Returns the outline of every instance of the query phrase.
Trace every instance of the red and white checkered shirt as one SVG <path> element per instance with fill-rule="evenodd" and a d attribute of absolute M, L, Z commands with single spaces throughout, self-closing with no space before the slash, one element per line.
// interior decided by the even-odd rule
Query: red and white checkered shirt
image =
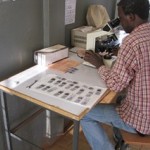
<path fill-rule="evenodd" d="M 112 69 L 109 69 L 104 66 L 101 66 L 98 71 L 101 77 L 106 83 L 107 87 L 111 90 L 118 92 L 123 90 L 123 89 L 127 88 L 127 94 L 126 98 L 122 101 L 121 105 L 117 107 L 117 111 L 120 116 L 124 121 L 125 122 L 133 127 L 138 131 L 141 133 L 146 134 L 150 134 L 150 23 L 146 23 L 139 26 L 132 31 L 123 41 L 118 54 L 117 60 Z"/>

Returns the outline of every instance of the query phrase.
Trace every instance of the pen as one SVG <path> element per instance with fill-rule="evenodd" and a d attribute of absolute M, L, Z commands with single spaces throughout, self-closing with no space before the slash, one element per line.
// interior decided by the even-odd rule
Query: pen
<path fill-rule="evenodd" d="M 35 80 L 33 83 L 28 86 L 27 87 L 27 88 L 31 88 L 38 80 Z"/>

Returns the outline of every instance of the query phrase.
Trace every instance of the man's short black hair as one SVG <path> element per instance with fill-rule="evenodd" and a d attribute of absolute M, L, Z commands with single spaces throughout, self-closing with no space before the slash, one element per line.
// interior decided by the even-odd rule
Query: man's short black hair
<path fill-rule="evenodd" d="M 149 0 L 120 0 L 120 2 L 118 2 L 117 6 L 121 6 L 125 14 L 126 15 L 130 14 L 134 14 L 138 15 L 141 19 L 146 20 L 148 20 L 149 14 L 149 6 L 150 8 L 149 4 Z"/>

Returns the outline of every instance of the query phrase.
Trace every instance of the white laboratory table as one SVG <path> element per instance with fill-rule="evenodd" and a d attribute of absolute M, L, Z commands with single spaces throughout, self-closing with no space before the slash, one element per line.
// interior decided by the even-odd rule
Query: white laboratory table
<path fill-rule="evenodd" d="M 73 146 L 73 150 L 77 150 L 78 148 L 78 142 L 79 126 L 80 120 L 95 104 L 99 102 L 104 103 L 109 103 L 113 100 L 116 95 L 117 94 L 111 91 L 108 91 L 105 84 L 98 74 L 96 69 L 82 64 L 83 60 L 77 56 L 74 52 L 70 52 L 69 55 L 69 59 L 75 60 L 81 63 L 75 68 L 77 68 L 75 72 L 73 73 L 68 72 L 64 73 L 61 72 L 56 70 L 53 70 L 47 67 L 43 67 L 38 65 L 36 65 L 17 74 L 7 79 L 0 82 L 1 98 L 1 104 L 3 108 L 3 117 L 5 129 L 6 138 L 7 142 L 7 148 L 8 150 L 12 150 L 11 136 L 12 134 L 10 130 L 10 126 L 9 124 L 6 99 L 6 94 L 14 95 L 24 99 L 25 100 L 40 106 L 47 110 L 48 110 L 52 111 L 69 118 L 73 120 L 74 122 Z M 88 107 L 80 105 L 66 101 L 61 101 L 56 98 L 51 96 L 52 95 L 46 95 L 32 91 L 27 88 L 26 87 L 31 84 L 48 74 L 56 74 L 67 79 L 68 79 L 81 82 L 90 85 L 103 88 L 106 89 L 99 97 L 98 99 L 92 102 L 90 107 Z"/>

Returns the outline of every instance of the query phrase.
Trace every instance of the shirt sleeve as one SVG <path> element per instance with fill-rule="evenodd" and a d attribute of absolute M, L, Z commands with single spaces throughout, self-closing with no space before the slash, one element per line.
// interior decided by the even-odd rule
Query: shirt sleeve
<path fill-rule="evenodd" d="M 101 66 L 98 70 L 98 72 L 100 76 L 105 82 L 107 87 L 111 90 L 116 91 L 114 92 L 119 92 L 121 91 L 129 85 L 129 83 L 133 78 L 135 73 L 136 63 L 135 54 L 133 49 L 132 51 L 132 47 L 129 43 L 125 43 L 121 48 L 119 51 L 118 55 L 117 60 L 112 68 L 110 69 L 104 66 Z"/>

